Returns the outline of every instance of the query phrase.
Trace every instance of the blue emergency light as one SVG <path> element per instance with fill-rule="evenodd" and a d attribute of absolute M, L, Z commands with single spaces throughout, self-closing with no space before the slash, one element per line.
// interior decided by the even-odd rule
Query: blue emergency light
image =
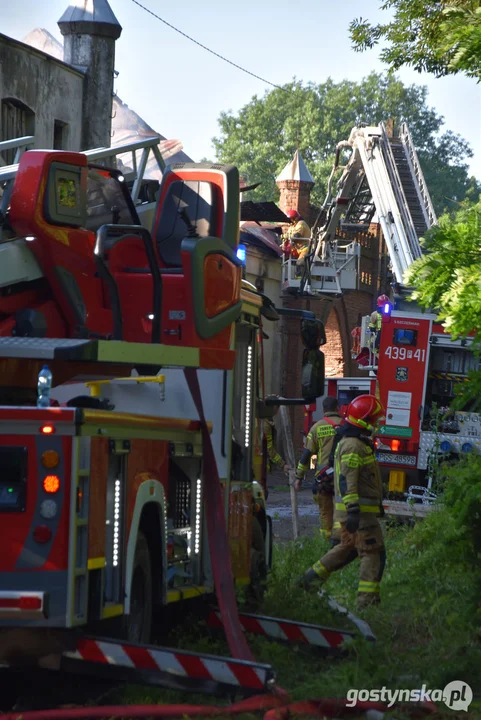
<path fill-rule="evenodd" d="M 389 314 L 391 310 L 391 306 L 390 303 L 386 303 L 384 304 L 384 308 L 383 310 L 384 314 Z"/>
<path fill-rule="evenodd" d="M 242 244 L 239 244 L 237 250 L 236 254 L 238 259 L 240 260 L 243 265 L 245 265 L 246 261 L 246 246 Z"/>

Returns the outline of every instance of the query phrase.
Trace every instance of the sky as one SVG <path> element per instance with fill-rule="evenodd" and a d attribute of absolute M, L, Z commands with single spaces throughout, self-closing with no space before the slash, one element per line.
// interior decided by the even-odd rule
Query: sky
<path fill-rule="evenodd" d="M 330 77 L 337 82 L 347 79 L 357 82 L 372 71 L 381 72 L 386 69 L 379 59 L 379 48 L 358 54 L 352 50 L 348 31 L 349 21 L 360 16 L 373 22 L 386 20 L 387 14 L 379 9 L 383 0 L 245 0 L 239 3 L 222 0 L 188 0 L 167 3 L 160 0 L 141 0 L 144 5 L 170 23 L 221 55 L 279 86 L 294 78 L 320 83 Z M 262 96 L 270 86 L 240 71 L 210 54 L 171 29 L 129 0 L 110 0 L 110 5 L 123 29 L 116 46 L 116 93 L 153 128 L 169 139 L 181 139 L 186 153 L 196 161 L 204 157 L 215 159 L 211 139 L 218 133 L 218 117 L 223 110 L 236 112 L 255 95 Z M 470 163 L 471 172 L 481 179 L 481 88 L 476 82 L 461 75 L 438 79 L 406 69 L 397 74 L 403 82 L 426 85 L 429 90 L 428 103 L 446 120 L 442 130 L 451 130 L 468 140 L 474 153 Z M 67 0 L 17 0 L 13 3 L 3 3 L 1 32 L 21 41 L 34 27 L 43 27 L 62 42 L 57 22 L 69 4 Z"/>

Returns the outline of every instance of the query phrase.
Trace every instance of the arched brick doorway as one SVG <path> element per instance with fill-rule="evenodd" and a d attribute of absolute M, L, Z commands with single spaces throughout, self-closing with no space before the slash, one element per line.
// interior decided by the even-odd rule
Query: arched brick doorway
<path fill-rule="evenodd" d="M 351 326 L 345 300 L 345 296 L 343 296 L 332 303 L 324 323 L 325 327 L 327 343 L 321 348 L 325 355 L 325 371 L 326 377 L 337 377 L 349 375 L 351 368 Z"/>

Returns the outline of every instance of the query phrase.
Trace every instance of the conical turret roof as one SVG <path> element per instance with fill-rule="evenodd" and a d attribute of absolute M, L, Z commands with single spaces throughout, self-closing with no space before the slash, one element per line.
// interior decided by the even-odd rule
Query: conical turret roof
<path fill-rule="evenodd" d="M 104 34 L 119 37 L 122 29 L 107 0 L 71 0 L 69 5 L 58 22 L 59 27 L 63 35 L 73 32 L 80 32 L 93 33 L 97 30 L 99 34 Z"/>
<path fill-rule="evenodd" d="M 315 182 L 298 150 L 296 150 L 292 160 L 287 164 L 276 179 L 276 182 L 291 180 L 310 183 L 314 186 Z"/>

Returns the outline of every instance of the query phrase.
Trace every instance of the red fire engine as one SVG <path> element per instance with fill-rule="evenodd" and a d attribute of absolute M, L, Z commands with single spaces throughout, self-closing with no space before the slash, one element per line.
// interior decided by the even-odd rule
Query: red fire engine
<path fill-rule="evenodd" d="M 377 392 L 386 410 L 385 424 L 380 427 L 376 442 L 378 459 L 387 476 L 389 491 L 403 494 L 409 500 L 420 500 L 424 506 L 431 504 L 436 495 L 433 483 L 435 468 L 441 458 L 455 458 L 467 453 L 481 451 L 481 419 L 477 413 L 449 411 L 461 383 L 467 382 L 469 371 L 475 369 L 478 363 L 471 349 L 472 340 L 468 338 L 454 341 L 436 321 L 436 316 L 407 308 L 401 297 L 397 297 L 397 305 L 403 310 L 393 310 L 390 303 L 384 308 L 378 354 L 371 353 L 372 365 L 376 373 Z"/>
<path fill-rule="evenodd" d="M 149 680 L 178 687 L 200 682 L 256 692 L 272 683 L 273 669 L 250 660 L 237 629 L 336 650 L 353 636 L 299 623 L 237 614 L 233 585 L 262 586 L 271 561 L 272 531 L 265 505 L 261 419 L 268 411 L 263 402 L 262 315 L 271 303 L 241 280 L 241 264 L 237 256 L 239 217 L 239 182 L 237 170 L 227 165 L 187 164 L 166 169 L 160 188 L 152 234 L 142 227 L 121 172 L 90 164 L 83 153 L 28 151 L 22 157 L 9 191 L 9 209 L 3 223 L 10 240 L 2 244 L 0 347 L 2 386 L 0 390 L 0 501 L 2 552 L 0 567 L 0 664 L 55 662 L 63 667 L 99 669 L 107 664 L 146 673 Z M 160 617 L 166 605 L 215 591 L 227 638 L 236 660 L 149 647 L 153 617 Z M 320 356 L 319 349 L 305 349 L 302 404 L 323 393 L 323 365 L 310 362 Z M 54 376 L 50 407 L 36 407 L 37 377 L 45 362 Z M 121 644 L 97 636 L 114 619 L 125 641 Z M 302 318 L 313 321 L 314 313 L 304 312 Z"/>

